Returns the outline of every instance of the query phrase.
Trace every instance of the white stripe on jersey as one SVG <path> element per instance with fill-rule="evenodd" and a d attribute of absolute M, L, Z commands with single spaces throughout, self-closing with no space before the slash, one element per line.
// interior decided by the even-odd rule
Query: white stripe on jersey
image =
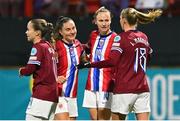
<path fill-rule="evenodd" d="M 124 51 L 119 47 L 112 47 L 111 50 L 116 50 L 120 52 L 121 53 Z"/>
<path fill-rule="evenodd" d="M 37 60 L 37 56 L 30 56 L 29 60 L 34 61 L 32 60 Z"/>
<path fill-rule="evenodd" d="M 116 46 L 119 47 L 120 45 L 120 43 L 113 43 L 112 46 Z"/>

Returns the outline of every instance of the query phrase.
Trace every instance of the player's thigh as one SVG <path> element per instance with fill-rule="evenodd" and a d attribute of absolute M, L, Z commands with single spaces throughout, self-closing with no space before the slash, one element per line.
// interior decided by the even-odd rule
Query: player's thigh
<path fill-rule="evenodd" d="M 91 120 L 98 120 L 98 117 L 97 110 L 98 112 L 97 108 L 89 108 L 89 112 L 90 114 Z"/>
<path fill-rule="evenodd" d="M 107 108 L 98 108 L 98 120 L 110 120 L 111 114 L 111 110 Z"/>
<path fill-rule="evenodd" d="M 111 114 L 112 118 L 112 120 L 125 120 L 126 119 L 126 115 L 125 114 L 115 113 L 112 112 Z"/>
<path fill-rule="evenodd" d="M 67 112 L 62 112 L 60 113 L 56 113 L 54 117 L 54 120 L 69 120 L 69 113 Z"/>
<path fill-rule="evenodd" d="M 143 112 L 145 113 L 136 113 L 136 116 L 137 120 L 149 120 L 149 114 L 151 113 L 147 112 Z"/>

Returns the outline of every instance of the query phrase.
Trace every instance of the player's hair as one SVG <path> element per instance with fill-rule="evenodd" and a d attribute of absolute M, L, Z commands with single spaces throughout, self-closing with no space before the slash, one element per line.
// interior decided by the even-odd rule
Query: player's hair
<path fill-rule="evenodd" d="M 74 21 L 72 19 L 68 17 L 61 16 L 59 17 L 58 18 L 56 22 L 56 25 L 55 25 L 53 38 L 56 40 L 58 40 L 62 39 L 62 36 L 59 32 L 59 30 L 62 30 L 63 26 L 63 24 L 71 20 Z"/>
<path fill-rule="evenodd" d="M 139 23 L 142 24 L 147 24 L 154 21 L 156 17 L 157 18 L 158 17 L 162 14 L 162 10 L 158 9 L 156 10 L 152 10 L 147 13 L 144 13 L 137 10 L 133 8 L 126 8 L 122 10 L 121 13 L 122 18 L 125 18 L 129 24 L 130 25 L 135 25 Z"/>
<path fill-rule="evenodd" d="M 111 19 L 113 16 L 110 10 L 109 10 L 103 6 L 99 8 L 95 13 L 93 17 L 94 18 L 93 22 L 95 22 L 97 15 L 101 12 L 109 12 L 110 14 Z"/>
<path fill-rule="evenodd" d="M 44 40 L 49 41 L 51 41 L 51 37 L 53 32 L 53 24 L 52 23 L 48 23 L 46 20 L 42 19 L 33 19 L 29 21 L 33 24 L 32 25 L 34 30 L 36 31 L 40 31 L 41 32 L 41 36 Z"/>

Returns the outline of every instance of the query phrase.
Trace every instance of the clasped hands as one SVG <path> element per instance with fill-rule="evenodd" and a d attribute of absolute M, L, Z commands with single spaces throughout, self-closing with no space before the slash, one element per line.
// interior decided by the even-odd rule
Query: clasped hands
<path fill-rule="evenodd" d="M 56 82 L 62 84 L 66 82 L 68 80 L 63 76 L 58 76 L 56 81 L 58 81 Z"/>
<path fill-rule="evenodd" d="M 75 66 L 79 69 L 88 68 L 92 67 L 91 66 L 90 62 L 82 62 L 77 65 Z M 61 84 L 65 83 L 67 80 L 64 76 L 58 76 L 56 81 Z"/>

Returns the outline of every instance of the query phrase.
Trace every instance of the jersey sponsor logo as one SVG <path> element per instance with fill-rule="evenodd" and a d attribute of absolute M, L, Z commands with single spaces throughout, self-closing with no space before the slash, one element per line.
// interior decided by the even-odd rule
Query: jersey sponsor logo
<path fill-rule="evenodd" d="M 36 55 L 37 51 L 37 49 L 36 48 L 32 48 L 31 53 L 31 55 Z"/>
<path fill-rule="evenodd" d="M 121 39 L 122 38 L 118 35 L 114 38 L 114 42 L 119 42 Z"/>
<path fill-rule="evenodd" d="M 104 39 L 100 39 L 99 44 L 100 47 L 103 47 L 104 43 Z"/>

